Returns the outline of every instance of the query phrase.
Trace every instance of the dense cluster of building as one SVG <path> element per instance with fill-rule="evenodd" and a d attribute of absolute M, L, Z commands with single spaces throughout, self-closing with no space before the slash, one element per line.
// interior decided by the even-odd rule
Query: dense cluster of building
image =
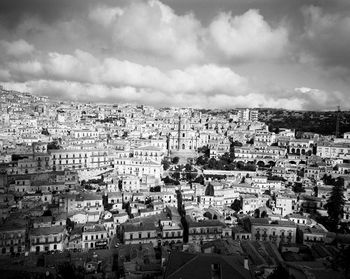
<path fill-rule="evenodd" d="M 309 272 L 317 278 L 317 272 L 325 274 L 340 273 L 327 268 L 327 260 L 339 252 L 339 246 L 329 245 L 336 239 L 338 244 L 346 245 L 350 242 L 345 234 L 341 237 L 330 232 L 313 218 L 314 214 L 326 215 L 325 205 L 333 187 L 322 180 L 325 175 L 343 178 L 346 200 L 342 222 L 350 222 L 350 132 L 341 138 L 308 133 L 297 139 L 293 130 L 280 128 L 278 133 L 271 132 L 266 124 L 258 120 L 258 110 L 238 109 L 233 113 L 211 114 L 192 109 L 175 108 L 157 109 L 148 106 L 83 104 L 75 102 L 56 102 L 44 97 L 0 89 L 0 257 L 27 256 L 54 253 L 85 253 L 102 250 L 118 250 L 118 274 L 128 278 L 156 277 L 173 278 L 227 278 L 228 274 L 236 274 L 240 278 L 266 277 L 281 263 L 297 278 L 309 278 Z M 235 167 L 231 170 L 206 168 L 195 163 L 203 147 L 208 148 L 208 160 L 218 160 L 227 153 L 233 155 Z M 86 272 L 98 270 L 93 260 L 86 260 L 83 265 Z M 192 178 L 173 179 L 176 172 L 195 174 Z M 303 191 L 294 191 L 294 184 L 300 185 Z"/>

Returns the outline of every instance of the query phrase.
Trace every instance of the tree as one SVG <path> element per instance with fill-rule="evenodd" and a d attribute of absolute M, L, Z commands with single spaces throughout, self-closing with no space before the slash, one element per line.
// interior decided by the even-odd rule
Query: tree
<path fill-rule="evenodd" d="M 172 176 L 175 180 L 179 180 L 180 178 L 180 173 L 181 172 L 178 171 L 174 172 Z"/>
<path fill-rule="evenodd" d="M 161 192 L 161 186 L 154 186 L 156 187 L 151 187 L 150 190 L 150 192 Z"/>
<path fill-rule="evenodd" d="M 172 160 L 173 165 L 174 164 L 178 164 L 179 162 L 179 157 L 174 157 Z"/>
<path fill-rule="evenodd" d="M 350 278 L 350 246 L 348 246 L 348 247 L 341 250 L 337 255 L 335 258 L 335 265 L 340 267 L 343 269 L 345 277 L 343 278 Z"/>
<path fill-rule="evenodd" d="M 200 183 L 198 184 L 204 185 L 204 176 L 202 175 L 198 176 L 197 176 L 193 182 L 196 183 Z"/>
<path fill-rule="evenodd" d="M 209 157 L 210 153 L 210 148 L 209 150 L 208 146 L 204 146 L 199 148 L 198 149 L 198 153 L 203 153 L 203 156 L 207 158 Z"/>
<path fill-rule="evenodd" d="M 214 196 L 214 189 L 213 185 L 209 184 L 206 188 L 205 193 L 206 196 Z"/>
<path fill-rule="evenodd" d="M 198 165 L 202 165 L 202 166 L 207 164 L 208 162 L 208 158 L 204 156 L 199 156 L 196 161 L 197 166 Z"/>
<path fill-rule="evenodd" d="M 329 198 L 325 207 L 327 210 L 330 223 L 331 229 L 336 230 L 339 223 L 342 217 L 343 213 L 343 208 L 345 203 L 344 192 L 344 179 L 338 177 L 335 182 L 335 184 L 332 189 L 331 194 Z"/>
<path fill-rule="evenodd" d="M 161 162 L 161 163 L 163 166 L 163 170 L 165 170 L 169 169 L 170 165 L 169 161 L 167 159 L 163 159 Z"/>
<path fill-rule="evenodd" d="M 305 188 L 304 190 L 302 183 L 298 182 L 295 182 L 292 188 L 292 190 L 296 193 L 298 193 L 305 192 Z"/>
<path fill-rule="evenodd" d="M 49 209 L 45 211 L 44 212 L 42 216 L 52 216 L 52 213 L 50 209 Z"/>
<path fill-rule="evenodd" d="M 47 148 L 49 150 L 60 149 L 60 148 L 59 144 L 57 140 L 54 141 L 50 143 L 48 143 Z"/>
<path fill-rule="evenodd" d="M 254 218 L 259 218 L 260 216 L 260 211 L 257 207 L 257 209 L 255 209 L 254 214 Z"/>
<path fill-rule="evenodd" d="M 48 128 L 42 128 L 41 134 L 48 136 L 50 136 L 50 134 L 47 129 Z"/>
<path fill-rule="evenodd" d="M 217 169 L 217 162 L 215 158 L 211 158 L 208 162 L 208 169 Z"/>
<path fill-rule="evenodd" d="M 238 141 L 235 141 L 231 143 L 230 148 L 231 150 L 231 147 L 238 146 L 236 147 L 241 147 L 242 145 L 242 143 Z"/>
<path fill-rule="evenodd" d="M 271 190 L 269 189 L 267 190 L 265 190 L 263 194 L 266 195 L 272 196 L 271 195 Z"/>
<path fill-rule="evenodd" d="M 286 278 L 286 279 L 290 278 L 290 276 L 287 269 L 280 264 L 279 264 L 275 270 L 266 278 L 271 279 L 277 279 Z"/>
<path fill-rule="evenodd" d="M 66 220 L 66 226 L 67 230 L 71 230 L 74 229 L 74 222 L 70 220 L 72 219 L 68 218 Z"/>
<path fill-rule="evenodd" d="M 241 208 L 241 201 L 237 199 L 236 198 L 232 204 L 231 203 L 231 208 L 237 212 L 241 210 L 242 206 Z"/>

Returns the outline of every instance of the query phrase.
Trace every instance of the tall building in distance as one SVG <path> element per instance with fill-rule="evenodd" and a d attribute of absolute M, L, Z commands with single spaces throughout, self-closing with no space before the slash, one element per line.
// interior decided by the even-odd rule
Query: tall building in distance
<path fill-rule="evenodd" d="M 247 109 L 239 109 L 237 114 L 238 118 L 238 121 L 242 122 L 251 121 L 258 121 L 258 110 L 254 110 L 246 108 Z"/>

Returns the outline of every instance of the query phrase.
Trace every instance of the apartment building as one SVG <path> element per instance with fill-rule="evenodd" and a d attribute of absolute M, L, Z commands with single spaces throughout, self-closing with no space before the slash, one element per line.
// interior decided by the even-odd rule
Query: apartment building
<path fill-rule="evenodd" d="M 83 226 L 82 235 L 82 248 L 86 250 L 88 249 L 92 249 L 107 248 L 109 243 L 109 236 L 107 231 L 103 225 L 102 224 L 94 223 L 87 223 Z"/>

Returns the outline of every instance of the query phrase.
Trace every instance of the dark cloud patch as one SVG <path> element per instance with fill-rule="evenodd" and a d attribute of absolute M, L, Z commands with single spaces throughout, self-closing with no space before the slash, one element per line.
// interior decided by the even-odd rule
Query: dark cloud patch
<path fill-rule="evenodd" d="M 8 28 L 15 28 L 19 22 L 25 18 L 32 17 L 36 17 L 45 22 L 50 24 L 56 21 L 68 20 L 80 14 L 86 14 L 93 7 L 97 5 L 125 5 L 128 0 L 0 0 L 0 22 Z"/>
<path fill-rule="evenodd" d="M 347 79 L 350 72 L 350 54 L 349 50 L 350 40 L 350 13 L 346 14 L 343 12 L 336 13 L 317 6 L 309 6 L 302 9 L 305 23 L 304 32 L 300 40 L 300 47 L 301 53 L 305 53 L 310 56 L 311 60 L 316 64 L 318 64 L 325 68 L 329 68 L 329 71 L 334 74 L 339 78 L 344 77 Z"/>

